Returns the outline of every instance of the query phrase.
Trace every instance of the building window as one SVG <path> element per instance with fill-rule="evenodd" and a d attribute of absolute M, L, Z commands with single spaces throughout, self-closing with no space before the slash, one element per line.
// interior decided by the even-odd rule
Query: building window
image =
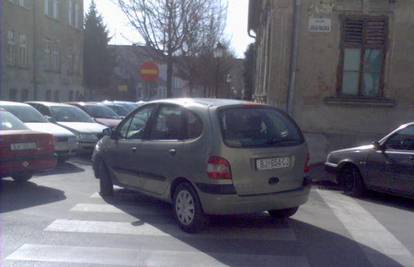
<path fill-rule="evenodd" d="M 12 88 L 10 89 L 9 90 L 9 100 L 13 101 L 17 101 L 17 90 L 13 88 Z"/>
<path fill-rule="evenodd" d="M 57 0 L 44 0 L 44 14 L 48 16 L 53 18 L 58 19 L 59 13 L 58 15 L 59 5 L 59 1 Z"/>
<path fill-rule="evenodd" d="M 27 89 L 23 89 L 21 92 L 21 102 L 24 102 L 30 100 L 28 99 L 29 97 L 29 90 Z"/>
<path fill-rule="evenodd" d="M 51 90 L 47 90 L 46 92 L 46 96 L 45 94 L 46 101 L 51 101 L 52 99 L 51 100 L 51 96 L 52 98 L 51 93 L 52 95 Z"/>
<path fill-rule="evenodd" d="M 60 72 L 60 55 L 59 42 L 57 41 L 53 41 L 49 39 L 45 39 L 45 48 L 44 50 L 46 62 L 45 63 L 45 70 L 55 72 Z"/>
<path fill-rule="evenodd" d="M 18 65 L 24 67 L 26 67 L 28 64 L 28 57 L 27 40 L 27 36 L 23 34 L 20 34 L 19 36 L 19 40 L 18 57 Z"/>
<path fill-rule="evenodd" d="M 81 12 L 79 2 L 74 0 L 69 0 L 68 16 L 69 24 L 69 25 L 78 29 L 81 29 L 81 22 L 82 24 L 81 17 L 83 20 L 83 16 L 81 16 Z"/>
<path fill-rule="evenodd" d="M 28 9 L 32 8 L 31 7 L 31 3 L 32 5 L 33 0 L 9 0 L 9 2 L 21 7 Z"/>
<path fill-rule="evenodd" d="M 15 31 L 8 31 L 7 39 L 6 60 L 7 64 L 10 65 L 16 65 L 17 57 L 17 35 Z"/>
<path fill-rule="evenodd" d="M 384 61 L 386 52 L 388 22 L 386 17 L 348 17 L 343 19 L 342 30 L 342 42 L 341 65 L 342 74 L 338 83 L 339 87 L 339 94 L 345 96 L 370 97 L 382 97 Z"/>

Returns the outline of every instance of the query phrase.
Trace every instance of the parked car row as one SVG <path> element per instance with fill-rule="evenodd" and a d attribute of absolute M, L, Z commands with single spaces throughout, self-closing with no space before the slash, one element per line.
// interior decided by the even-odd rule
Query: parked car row
<path fill-rule="evenodd" d="M 27 181 L 32 177 L 33 173 L 54 168 L 57 162 L 64 162 L 77 153 L 82 152 L 92 152 L 97 142 L 103 135 L 103 130 L 109 127 L 115 128 L 122 119 L 140 105 L 132 102 L 111 101 L 97 102 L 72 102 L 68 103 L 40 102 L 33 101 L 24 103 L 5 101 L 0 101 L 0 178 L 10 176 L 17 181 Z"/>

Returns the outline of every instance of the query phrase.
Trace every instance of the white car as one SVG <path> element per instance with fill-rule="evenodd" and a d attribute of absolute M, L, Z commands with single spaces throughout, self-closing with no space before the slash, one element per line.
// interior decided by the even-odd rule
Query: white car
<path fill-rule="evenodd" d="M 69 130 L 77 136 L 79 145 L 78 146 L 78 150 L 85 152 L 92 152 L 96 144 L 102 135 L 102 131 L 108 127 L 95 122 L 96 121 L 85 112 L 79 108 L 71 105 L 51 102 L 26 102 L 35 108 L 46 117 L 49 121 L 57 124 Z"/>
<path fill-rule="evenodd" d="M 63 162 L 67 160 L 76 153 L 77 148 L 78 144 L 77 137 L 70 131 L 62 127 L 55 124 L 51 123 L 44 118 L 36 109 L 29 105 L 24 103 L 12 102 L 0 101 L 0 107 L 8 111 L 18 118 L 30 129 L 34 131 L 46 133 L 53 135 L 55 140 L 55 152 L 60 162 Z"/>

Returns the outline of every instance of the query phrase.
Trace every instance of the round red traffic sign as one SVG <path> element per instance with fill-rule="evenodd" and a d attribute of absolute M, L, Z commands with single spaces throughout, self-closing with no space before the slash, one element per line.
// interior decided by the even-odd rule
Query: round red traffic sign
<path fill-rule="evenodd" d="M 155 82 L 158 80 L 160 71 L 158 66 L 155 62 L 147 61 L 142 64 L 140 70 L 140 75 L 143 81 L 144 80 L 146 82 Z"/>

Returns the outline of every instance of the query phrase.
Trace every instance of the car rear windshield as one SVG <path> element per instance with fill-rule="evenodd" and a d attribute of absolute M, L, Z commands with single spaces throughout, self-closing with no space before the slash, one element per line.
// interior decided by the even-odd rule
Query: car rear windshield
<path fill-rule="evenodd" d="M 219 113 L 220 121 L 223 137 L 225 144 L 231 147 L 261 147 L 284 146 L 290 146 L 302 144 L 304 141 L 303 136 L 299 129 L 294 122 L 285 115 L 273 108 L 232 108 L 223 110 Z"/>
<path fill-rule="evenodd" d="M 101 105 L 85 105 L 84 108 L 92 117 L 97 118 L 117 119 L 119 119 L 119 116 L 113 111 L 109 108 L 105 106 Z"/>
<path fill-rule="evenodd" d="M 10 113 L 9 112 L 1 111 L 0 112 L 0 130 L 27 130 L 28 128 L 16 117 Z"/>
<path fill-rule="evenodd" d="M 30 106 L 14 106 L 9 105 L 2 107 L 11 113 L 24 123 L 46 123 L 47 121 L 42 115 L 41 113 L 36 110 L 36 109 Z"/>
<path fill-rule="evenodd" d="M 119 105 L 113 105 L 107 104 L 109 105 L 105 105 L 110 108 L 116 113 L 120 116 L 124 116 L 124 117 L 128 115 L 129 113 L 129 111 L 125 108 Z"/>
<path fill-rule="evenodd" d="M 76 107 L 68 106 L 52 106 L 51 109 L 52 116 L 54 117 L 56 121 L 61 122 L 85 122 L 90 123 L 95 121 L 86 113 L 80 109 Z"/>

